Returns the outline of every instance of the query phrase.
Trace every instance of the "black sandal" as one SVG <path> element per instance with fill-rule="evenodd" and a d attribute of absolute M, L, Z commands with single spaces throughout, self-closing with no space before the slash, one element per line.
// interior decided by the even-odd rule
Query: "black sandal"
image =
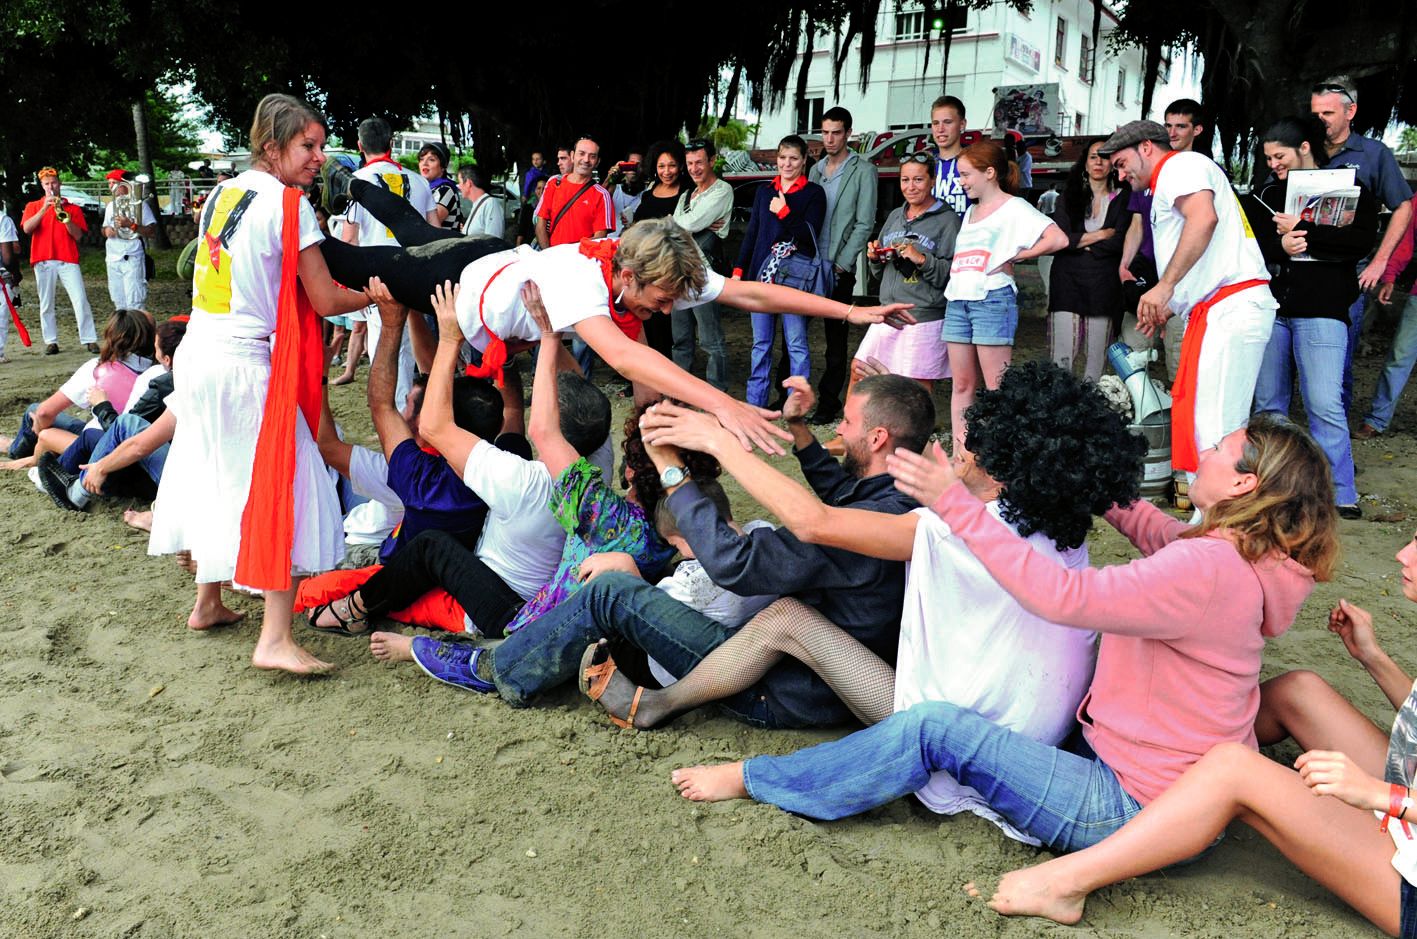
<path fill-rule="evenodd" d="M 307 613 L 307 625 L 317 632 L 352 637 L 366 637 L 371 631 L 367 610 L 362 605 L 357 608 L 354 599 L 355 593 L 345 596 L 329 603 L 311 608 Z M 328 610 L 336 619 L 338 625 L 321 627 L 315 623 Z M 337 607 L 342 601 L 346 603 L 345 615 L 341 615 Z M 354 629 L 355 626 L 363 626 L 359 629 Z"/>

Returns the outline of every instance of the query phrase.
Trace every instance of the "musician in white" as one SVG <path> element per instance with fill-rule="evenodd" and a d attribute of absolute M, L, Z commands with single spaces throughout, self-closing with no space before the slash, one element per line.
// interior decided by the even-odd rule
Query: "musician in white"
<path fill-rule="evenodd" d="M 106 258 L 110 296 L 116 309 L 144 309 L 147 297 L 144 239 L 152 237 L 155 232 L 157 221 L 151 207 L 144 201 L 140 208 L 132 203 L 131 173 L 116 168 L 106 176 L 113 199 L 106 207 L 102 228 L 106 241 Z M 124 211 L 141 212 L 141 225 L 130 215 Z"/>

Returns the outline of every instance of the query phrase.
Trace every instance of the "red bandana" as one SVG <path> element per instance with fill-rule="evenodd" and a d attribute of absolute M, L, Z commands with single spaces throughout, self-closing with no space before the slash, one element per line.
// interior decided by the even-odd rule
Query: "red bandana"
<path fill-rule="evenodd" d="M 612 260 L 619 246 L 619 239 L 606 239 L 596 240 L 585 238 L 580 241 L 579 250 L 582 255 L 598 262 L 601 268 L 608 294 L 610 315 L 619 329 L 632 340 L 638 340 L 642 327 L 642 321 L 632 312 L 618 310 L 615 306 L 616 293 L 612 271 Z"/>

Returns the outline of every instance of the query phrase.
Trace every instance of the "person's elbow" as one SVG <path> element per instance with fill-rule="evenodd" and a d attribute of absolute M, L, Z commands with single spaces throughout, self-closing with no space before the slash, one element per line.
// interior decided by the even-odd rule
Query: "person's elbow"
<path fill-rule="evenodd" d="M 786 509 L 781 513 L 780 518 L 786 528 L 803 543 L 821 544 L 828 540 L 832 526 L 829 512 L 824 504 L 813 499 L 812 504 Z"/>
<path fill-rule="evenodd" d="M 1068 248 L 1070 244 L 1069 236 L 1064 232 L 1058 226 L 1054 225 L 1049 230 L 1045 237 L 1045 245 L 1046 249 L 1044 253 L 1053 253 Z"/>
<path fill-rule="evenodd" d="M 36 431 L 52 426 L 62 412 L 68 407 L 71 402 L 59 395 L 54 395 L 39 404 L 32 419 L 32 426 Z"/>

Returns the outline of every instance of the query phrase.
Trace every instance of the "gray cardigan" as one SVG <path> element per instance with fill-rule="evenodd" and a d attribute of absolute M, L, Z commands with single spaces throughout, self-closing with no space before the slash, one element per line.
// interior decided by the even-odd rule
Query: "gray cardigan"
<path fill-rule="evenodd" d="M 853 152 L 849 152 L 845 164 L 838 173 L 843 174 L 835 203 L 826 221 L 828 243 L 825 249 L 835 265 L 849 272 L 869 240 L 875 224 L 878 177 L 876 167 Z M 811 181 L 823 185 L 826 158 L 811 166 L 808 175 Z"/>

